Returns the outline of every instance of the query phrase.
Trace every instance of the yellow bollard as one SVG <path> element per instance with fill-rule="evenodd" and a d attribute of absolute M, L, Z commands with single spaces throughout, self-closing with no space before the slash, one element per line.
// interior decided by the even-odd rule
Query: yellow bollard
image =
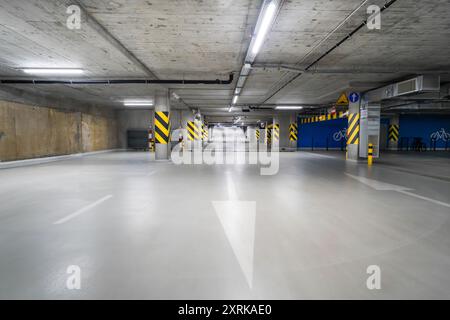
<path fill-rule="evenodd" d="M 373 144 L 370 143 L 368 146 L 368 166 L 371 166 L 373 163 Z"/>

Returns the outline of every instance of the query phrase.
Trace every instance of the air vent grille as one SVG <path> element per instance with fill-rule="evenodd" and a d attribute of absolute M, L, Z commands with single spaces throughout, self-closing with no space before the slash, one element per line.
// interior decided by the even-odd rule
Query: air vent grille
<path fill-rule="evenodd" d="M 415 92 L 417 91 L 417 82 L 415 77 L 414 79 L 413 79 L 398 83 L 397 86 L 397 95 L 402 95 Z"/>

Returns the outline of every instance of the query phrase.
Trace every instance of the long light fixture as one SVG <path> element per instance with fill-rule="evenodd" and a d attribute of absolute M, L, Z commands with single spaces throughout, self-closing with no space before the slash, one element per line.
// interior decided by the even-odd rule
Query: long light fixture
<path fill-rule="evenodd" d="M 228 112 L 231 112 L 232 110 L 232 106 L 230 106 L 228 110 Z"/>
<path fill-rule="evenodd" d="M 265 10 L 263 18 L 261 24 L 257 33 L 255 41 L 252 48 L 252 53 L 253 55 L 257 55 L 263 43 L 271 25 L 276 12 L 276 5 L 273 0 L 267 7 Z"/>
<path fill-rule="evenodd" d="M 244 87 L 247 78 L 251 72 L 252 64 L 261 48 L 273 22 L 276 15 L 277 8 L 278 4 L 278 0 L 265 0 L 264 3 L 265 3 L 264 7 L 260 13 L 257 24 L 255 33 L 252 38 L 251 45 L 247 52 L 244 65 L 243 65 L 238 78 L 235 89 L 234 94 L 232 101 L 232 105 L 236 104 L 239 96 Z"/>
<path fill-rule="evenodd" d="M 154 105 L 153 101 L 149 100 L 126 100 L 123 102 L 124 106 L 143 107 L 153 106 Z"/>
<path fill-rule="evenodd" d="M 276 106 L 275 109 L 278 110 L 300 110 L 304 108 L 301 106 Z"/>
<path fill-rule="evenodd" d="M 20 69 L 25 73 L 29 74 L 44 75 L 72 75 L 83 74 L 84 70 L 80 69 L 66 68 L 22 68 L 24 69 Z"/>

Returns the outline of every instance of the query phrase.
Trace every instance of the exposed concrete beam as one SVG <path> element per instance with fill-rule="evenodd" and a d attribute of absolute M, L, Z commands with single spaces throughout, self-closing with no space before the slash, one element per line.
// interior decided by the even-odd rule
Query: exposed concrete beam
<path fill-rule="evenodd" d="M 253 64 L 250 69 L 258 69 L 267 70 L 271 69 L 281 71 L 287 71 L 295 73 L 322 74 L 396 74 L 400 73 L 407 74 L 450 74 L 450 70 L 428 70 L 406 69 L 397 69 L 375 68 L 367 69 L 363 68 L 343 69 L 309 69 L 301 68 L 296 65 L 274 64 Z"/>
<path fill-rule="evenodd" d="M 78 0 L 73 0 L 74 4 L 78 5 L 83 12 L 85 16 L 87 23 L 100 35 L 114 47 L 118 50 L 131 61 L 137 66 L 141 69 L 149 76 L 156 80 L 159 79 L 155 73 L 151 70 L 140 60 L 130 51 L 118 40 L 102 25 L 91 15 L 83 4 Z"/>
<path fill-rule="evenodd" d="M 301 76 L 302 73 L 298 73 L 294 75 L 287 73 L 278 82 L 274 90 L 270 91 L 266 96 L 266 98 L 260 103 L 265 103 L 279 93 L 291 83 Z M 309 70 L 325 57 L 328 55 L 345 42 L 366 25 L 366 21 L 364 21 L 346 36 L 311 63 L 307 66 L 306 66 L 305 70 Z M 347 20 L 359 10 L 360 10 L 367 1 L 365 0 L 355 9 L 336 27 L 320 42 L 310 50 L 310 52 L 304 56 L 301 60 L 296 63 L 297 66 L 301 65 L 305 60 L 306 62 L 306 57 L 314 51 L 333 34 L 344 25 Z M 381 8 L 380 12 L 382 12 L 388 8 L 398 0 L 390 0 Z"/>

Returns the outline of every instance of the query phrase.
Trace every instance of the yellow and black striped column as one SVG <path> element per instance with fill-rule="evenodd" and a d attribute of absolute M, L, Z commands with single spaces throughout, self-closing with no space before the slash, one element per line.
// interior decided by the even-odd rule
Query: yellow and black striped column
<path fill-rule="evenodd" d="M 266 144 L 269 145 L 271 144 L 272 140 L 272 129 L 273 125 L 271 124 L 266 127 Z"/>
<path fill-rule="evenodd" d="M 260 130 L 258 129 L 255 130 L 256 141 L 259 141 L 260 137 Z"/>
<path fill-rule="evenodd" d="M 156 144 L 168 144 L 170 139 L 170 113 L 165 111 L 156 111 L 155 114 L 154 125 L 155 123 L 155 140 Z"/>
<path fill-rule="evenodd" d="M 201 130 L 200 129 L 195 121 L 189 121 L 188 120 L 187 125 L 188 141 L 200 140 L 202 136 L 201 134 Z"/>
<path fill-rule="evenodd" d="M 279 123 L 275 123 L 273 126 L 272 134 L 273 142 L 275 143 L 279 143 L 280 133 L 280 127 Z"/>
<path fill-rule="evenodd" d="M 389 125 L 389 139 L 390 141 L 397 142 L 399 139 L 399 126 L 394 124 L 395 125 Z"/>
<path fill-rule="evenodd" d="M 202 125 L 202 140 L 204 141 L 208 141 L 208 128 L 206 120 Z"/>
<path fill-rule="evenodd" d="M 347 145 L 358 145 L 359 143 L 360 122 L 360 117 L 359 113 L 350 113 L 348 117 L 347 141 Z"/>
<path fill-rule="evenodd" d="M 289 139 L 291 142 L 299 140 L 298 139 L 298 127 L 296 123 L 291 123 L 289 126 Z"/>

